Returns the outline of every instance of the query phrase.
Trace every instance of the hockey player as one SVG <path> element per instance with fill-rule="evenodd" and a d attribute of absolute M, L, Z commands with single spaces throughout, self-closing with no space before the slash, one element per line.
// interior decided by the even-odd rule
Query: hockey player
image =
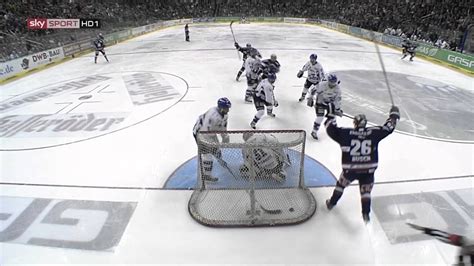
<path fill-rule="evenodd" d="M 467 237 L 455 234 L 451 234 L 447 232 L 427 227 L 420 226 L 413 224 L 409 223 L 407 224 L 415 229 L 419 230 L 428 235 L 432 236 L 441 241 L 445 243 L 460 247 L 460 250 L 457 257 L 457 261 L 455 265 L 474 265 L 474 240 Z M 469 258 L 469 261 L 465 260 Z"/>
<path fill-rule="evenodd" d="M 334 113 L 328 114 L 328 118 L 325 122 L 327 133 L 332 139 L 339 143 L 342 151 L 342 172 L 337 182 L 331 198 L 325 201 L 329 211 L 335 206 L 341 197 L 345 188 L 353 181 L 357 179 L 359 182 L 360 193 L 361 197 L 362 213 L 363 220 L 367 223 L 370 219 L 369 215 L 371 207 L 371 193 L 374 183 L 374 173 L 378 165 L 378 143 L 393 132 L 400 115 L 398 107 L 391 106 L 389 117 L 383 126 L 370 127 L 366 127 L 367 121 L 365 115 L 361 114 L 355 116 L 353 120 L 354 128 L 342 128 L 337 126 Z"/>
<path fill-rule="evenodd" d="M 242 149 L 242 154 L 244 159 L 244 163 L 240 168 L 241 175 L 245 177 L 250 177 L 250 170 L 251 168 L 255 169 L 255 177 L 272 178 L 281 183 L 285 181 L 287 173 L 285 169 L 290 165 L 289 158 L 281 147 L 277 147 L 278 139 L 272 134 L 264 134 L 260 133 L 246 132 L 243 136 L 244 141 L 248 143 L 265 144 L 269 144 L 269 147 L 263 147 L 247 149 Z M 272 144 L 275 144 L 273 148 Z"/>
<path fill-rule="evenodd" d="M 252 103 L 252 98 L 255 92 L 255 88 L 256 88 L 260 80 L 261 68 L 261 62 L 257 50 L 251 50 L 250 52 L 250 56 L 246 59 L 245 63 L 245 67 L 247 83 L 247 87 L 245 95 L 245 102 L 250 103 Z"/>
<path fill-rule="evenodd" d="M 269 73 L 267 78 L 261 81 L 257 86 L 256 93 L 253 95 L 254 105 L 257 111 L 253 119 L 249 125 L 254 129 L 256 129 L 256 124 L 261 118 L 264 115 L 265 105 L 267 109 L 267 115 L 271 117 L 277 116 L 273 112 L 273 107 L 278 107 L 278 103 L 275 99 L 274 94 L 274 85 L 273 85 L 276 80 L 276 75 L 272 73 Z"/>
<path fill-rule="evenodd" d="M 94 42 L 95 50 L 96 48 L 94 62 L 97 63 L 97 58 L 100 52 L 102 53 L 107 62 L 109 62 L 109 61 L 105 53 L 105 41 L 103 36 L 102 33 L 99 33 L 97 38 Z"/>
<path fill-rule="evenodd" d="M 416 49 L 417 45 L 409 40 L 405 38 L 402 43 L 402 49 L 403 47 L 402 54 L 403 55 L 401 59 L 404 60 L 402 59 L 406 58 L 409 54 L 410 56 L 409 60 L 412 61 L 416 54 Z"/>
<path fill-rule="evenodd" d="M 245 69 L 245 64 L 246 60 L 250 55 L 251 50 L 255 50 L 257 56 L 261 57 L 261 56 L 257 49 L 253 48 L 249 42 L 248 44 L 247 42 L 246 47 L 240 47 L 238 43 L 236 42 L 235 41 L 234 45 L 237 50 L 242 53 L 243 59 L 243 61 L 242 66 L 238 73 L 236 77 L 236 81 L 239 81 L 240 76 L 241 76 Z"/>
<path fill-rule="evenodd" d="M 313 124 L 313 128 L 311 134 L 314 139 L 318 139 L 317 133 L 322 122 L 325 114 L 334 113 L 335 115 L 342 116 L 341 103 L 341 91 L 339 86 L 339 82 L 335 74 L 329 74 L 326 81 L 321 82 L 319 86 L 313 85 L 311 86 L 310 93 L 307 99 L 307 105 L 311 107 L 315 106 L 316 118 Z M 316 100 L 313 98 L 316 94 Z M 331 110 L 331 108 L 335 108 L 335 110 Z"/>
<path fill-rule="evenodd" d="M 185 32 L 185 41 L 189 42 L 190 41 L 189 38 L 189 27 L 187 23 L 184 28 Z"/>
<path fill-rule="evenodd" d="M 304 85 L 304 87 L 300 99 L 299 97 L 299 102 L 302 102 L 304 100 L 309 88 L 313 85 L 318 85 L 321 80 L 325 79 L 325 76 L 324 71 L 322 65 L 318 62 L 317 61 L 317 55 L 315 54 L 311 54 L 310 59 L 297 74 L 297 77 L 300 78 L 302 77 L 305 71 L 308 71 L 308 76 Z"/>
<path fill-rule="evenodd" d="M 217 100 L 217 106 L 211 108 L 205 113 L 199 116 L 199 117 L 193 128 L 193 136 L 197 142 L 197 133 L 201 131 L 227 131 L 227 127 L 228 113 L 231 107 L 231 103 L 229 99 L 224 97 Z M 212 156 L 214 156 L 219 160 L 221 160 L 222 155 L 220 150 L 213 148 L 208 148 L 204 147 L 202 150 L 202 156 L 201 158 L 203 166 L 203 179 L 209 181 L 218 181 L 218 178 L 212 176 L 213 161 Z M 225 133 L 221 133 L 222 142 L 227 143 L 229 142 L 229 136 Z M 218 140 L 216 135 L 205 135 L 210 138 L 209 141 L 213 142 L 217 142 Z"/>
<path fill-rule="evenodd" d="M 276 54 L 271 54 L 270 58 L 268 59 L 262 60 L 262 74 L 261 78 L 263 79 L 267 78 L 268 74 L 270 73 L 277 74 L 280 70 L 280 63 L 278 62 Z"/>

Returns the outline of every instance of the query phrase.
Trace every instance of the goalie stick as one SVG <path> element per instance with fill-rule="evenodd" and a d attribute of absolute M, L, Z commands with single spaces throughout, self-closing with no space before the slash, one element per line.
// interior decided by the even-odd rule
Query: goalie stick
<path fill-rule="evenodd" d="M 236 41 L 232 26 L 232 25 L 234 22 L 235 21 L 231 21 L 230 24 L 230 28 L 234 42 L 235 43 L 237 43 L 237 41 Z M 237 51 L 237 52 L 239 60 L 241 60 L 240 54 L 238 50 Z"/>
<path fill-rule="evenodd" d="M 228 165 L 226 161 L 225 161 L 221 158 L 215 157 L 220 165 L 224 168 L 237 180 L 238 180 L 237 176 L 235 175 Z M 261 203 L 257 200 L 255 199 L 259 206 L 265 213 L 272 214 L 278 214 L 282 213 L 282 210 L 280 209 L 270 209 L 263 207 Z M 250 195 L 250 194 L 246 189 L 245 191 L 246 193 Z"/>

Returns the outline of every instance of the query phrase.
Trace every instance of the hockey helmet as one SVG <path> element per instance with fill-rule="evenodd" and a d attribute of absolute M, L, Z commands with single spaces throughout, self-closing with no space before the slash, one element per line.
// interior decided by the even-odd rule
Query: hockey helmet
<path fill-rule="evenodd" d="M 317 54 L 311 54 L 309 58 L 310 58 L 311 63 L 314 64 L 317 62 Z"/>
<path fill-rule="evenodd" d="M 354 115 L 353 121 L 354 127 L 357 128 L 362 128 L 366 127 L 367 121 L 366 116 L 363 114 L 359 114 L 355 116 Z"/>
<path fill-rule="evenodd" d="M 329 74 L 327 77 L 328 83 L 331 88 L 337 85 L 338 81 L 338 79 L 336 75 L 334 74 Z"/>
<path fill-rule="evenodd" d="M 99 33 L 98 36 L 98 38 L 103 39 L 104 39 L 104 37 L 102 33 Z"/>
<path fill-rule="evenodd" d="M 270 58 L 272 61 L 276 61 L 277 59 L 277 58 L 276 54 L 271 54 Z"/>
<path fill-rule="evenodd" d="M 230 100 L 226 97 L 225 97 L 218 99 L 217 106 L 218 108 L 223 109 L 227 109 L 231 108 L 231 104 Z"/>
<path fill-rule="evenodd" d="M 267 78 L 270 83 L 274 83 L 275 82 L 277 78 L 275 74 L 273 73 L 269 73 L 267 76 Z"/>
<path fill-rule="evenodd" d="M 250 43 L 247 43 L 246 46 L 247 48 L 251 48 L 252 47 Z"/>

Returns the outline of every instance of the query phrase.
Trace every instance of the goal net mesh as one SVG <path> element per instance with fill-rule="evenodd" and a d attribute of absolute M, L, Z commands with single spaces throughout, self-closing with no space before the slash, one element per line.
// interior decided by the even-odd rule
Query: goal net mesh
<path fill-rule="evenodd" d="M 304 162 L 305 130 L 254 130 L 250 131 L 199 132 L 196 138 L 198 146 L 198 158 L 197 163 L 198 179 L 197 186 L 189 200 L 188 209 L 191 215 L 195 220 L 204 225 L 225 227 L 238 226 L 266 226 L 296 224 L 306 221 L 313 215 L 316 209 L 316 202 L 311 192 L 305 187 L 304 176 Z"/>

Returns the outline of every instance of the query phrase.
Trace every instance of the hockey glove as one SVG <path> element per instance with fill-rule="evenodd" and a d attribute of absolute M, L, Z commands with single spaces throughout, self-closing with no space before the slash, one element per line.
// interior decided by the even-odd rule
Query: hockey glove
<path fill-rule="evenodd" d="M 307 106 L 309 107 L 313 107 L 314 105 L 314 100 L 311 96 L 310 98 L 307 98 Z"/>
<path fill-rule="evenodd" d="M 390 118 L 397 120 L 400 119 L 400 112 L 398 107 L 396 106 L 392 106 L 390 110 L 390 115 L 389 113 Z"/>
<path fill-rule="evenodd" d="M 342 117 L 343 113 L 343 110 L 341 109 L 337 109 L 334 111 L 334 115 L 336 115 L 340 117 Z"/>
<path fill-rule="evenodd" d="M 273 106 L 276 107 L 280 106 L 279 105 L 278 101 L 276 100 L 274 100 Z"/>
<path fill-rule="evenodd" d="M 240 46 L 239 45 L 236 41 L 234 44 L 234 45 L 236 49 L 239 49 Z"/>
<path fill-rule="evenodd" d="M 300 70 L 297 74 L 297 77 L 300 78 L 302 77 L 304 72 Z"/>

